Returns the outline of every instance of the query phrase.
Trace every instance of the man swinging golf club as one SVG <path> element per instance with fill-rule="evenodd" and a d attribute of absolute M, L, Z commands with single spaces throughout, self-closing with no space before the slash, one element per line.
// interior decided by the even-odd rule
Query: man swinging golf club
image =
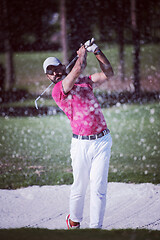
<path fill-rule="evenodd" d="M 108 177 L 109 161 L 111 152 L 112 140 L 110 133 L 98 102 L 93 93 L 93 87 L 97 86 L 108 80 L 113 74 L 112 68 L 108 60 L 92 39 L 86 42 L 83 46 L 81 46 L 77 52 L 78 57 L 73 68 L 69 74 L 66 74 L 65 66 L 55 57 L 50 57 L 45 60 L 43 65 L 44 71 L 49 79 L 55 83 L 55 85 L 52 91 L 52 96 L 56 103 L 64 112 L 67 116 L 69 118 L 73 134 L 71 146 L 71 155 L 74 181 L 71 188 L 70 199 L 70 214 L 66 217 L 66 221 L 68 229 L 79 228 L 83 217 L 84 198 L 89 180 L 90 180 L 90 228 L 102 228 L 103 221 L 106 203 L 106 197 Z M 98 61 L 102 71 L 98 73 L 93 73 L 92 75 L 83 77 L 81 75 L 86 66 L 86 62 L 87 52 L 93 52 Z"/>

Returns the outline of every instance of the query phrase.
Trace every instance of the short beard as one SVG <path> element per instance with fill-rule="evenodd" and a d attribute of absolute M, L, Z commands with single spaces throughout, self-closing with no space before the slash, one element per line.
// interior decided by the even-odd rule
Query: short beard
<path fill-rule="evenodd" d="M 55 79 L 50 79 L 50 81 L 51 81 L 55 84 L 59 82 L 64 79 L 67 75 L 68 74 L 64 71 L 62 74 L 62 75 L 57 74 L 54 78 Z M 60 76 L 62 77 L 58 79 L 60 80 L 56 81 L 56 79 L 58 76 L 59 78 Z"/>

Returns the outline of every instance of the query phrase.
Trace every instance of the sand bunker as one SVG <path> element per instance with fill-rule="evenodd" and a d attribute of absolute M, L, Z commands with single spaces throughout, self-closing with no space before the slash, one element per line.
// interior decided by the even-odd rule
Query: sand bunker
<path fill-rule="evenodd" d="M 35 186 L 14 190 L 0 190 L 0 228 L 20 228 L 25 227 L 55 229 L 66 229 L 65 217 L 68 214 L 69 204 L 70 185 L 63 185 L 61 186 Z M 112 229 L 143 228 L 155 230 L 160 230 L 160 185 L 156 185 L 148 183 L 138 184 L 114 183 L 109 183 L 108 186 L 106 210 L 104 220 L 103 229 Z M 89 188 L 88 188 L 85 201 L 84 214 L 83 220 L 81 224 L 81 228 L 89 228 Z"/>

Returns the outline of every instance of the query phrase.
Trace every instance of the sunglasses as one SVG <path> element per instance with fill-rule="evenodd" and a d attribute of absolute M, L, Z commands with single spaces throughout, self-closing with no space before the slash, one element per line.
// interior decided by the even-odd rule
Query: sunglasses
<path fill-rule="evenodd" d="M 54 71 L 56 74 L 58 71 L 58 74 L 61 69 L 62 69 L 62 65 L 61 64 L 57 66 L 49 66 L 46 71 L 46 73 L 50 75 L 54 75 Z"/>

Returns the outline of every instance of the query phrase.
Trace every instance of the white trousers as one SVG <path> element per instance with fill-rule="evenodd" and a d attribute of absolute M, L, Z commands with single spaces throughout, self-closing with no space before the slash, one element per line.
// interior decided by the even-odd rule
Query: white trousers
<path fill-rule="evenodd" d="M 103 220 L 105 211 L 106 203 L 106 198 L 108 177 L 109 161 L 111 153 L 112 139 L 110 133 L 95 140 L 83 140 L 72 138 L 71 149 L 72 166 L 73 170 L 73 175 L 74 181 L 71 188 L 70 199 L 70 219 L 75 222 L 82 222 L 83 217 L 84 200 L 87 186 L 90 179 L 90 228 L 102 228 Z"/>

